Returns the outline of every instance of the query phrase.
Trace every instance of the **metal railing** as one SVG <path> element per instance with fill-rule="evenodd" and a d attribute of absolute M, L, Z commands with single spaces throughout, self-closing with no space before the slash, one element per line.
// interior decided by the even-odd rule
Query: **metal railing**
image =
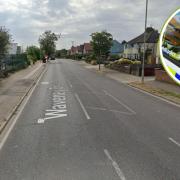
<path fill-rule="evenodd" d="M 0 69 L 1 73 L 3 72 L 10 73 L 8 72 L 13 72 L 27 67 L 29 64 L 29 60 L 28 62 L 27 55 L 25 54 L 17 54 L 15 55 L 10 55 L 0 56 Z"/>

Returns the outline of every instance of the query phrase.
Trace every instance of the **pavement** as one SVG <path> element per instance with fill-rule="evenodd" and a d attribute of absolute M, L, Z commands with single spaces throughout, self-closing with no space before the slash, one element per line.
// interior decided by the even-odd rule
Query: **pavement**
<path fill-rule="evenodd" d="M 141 82 L 139 81 L 141 81 L 141 77 L 132 75 L 130 74 L 123 73 L 118 71 L 103 67 L 105 66 L 103 65 L 101 65 L 101 69 L 99 72 L 99 66 L 97 65 L 92 65 L 87 63 L 83 61 L 81 61 L 77 63 L 79 64 L 90 70 L 92 70 L 98 72 L 100 74 L 102 74 L 108 77 L 118 81 L 122 83 Z M 146 81 L 151 81 L 155 79 L 154 75 L 153 77 L 145 77 L 145 81 L 148 82 Z"/>
<path fill-rule="evenodd" d="M 101 67 L 101 71 L 99 71 L 98 66 L 99 65 L 92 65 L 81 61 L 79 64 L 92 71 L 94 71 L 107 77 L 122 83 L 124 83 L 134 87 L 152 94 L 163 98 L 178 104 L 180 104 L 180 86 L 175 84 L 172 84 L 164 82 L 157 81 L 154 76 L 147 77 L 146 76 L 144 80 L 145 82 L 143 85 L 141 82 L 141 77 L 128 74 L 114 70 L 107 68 L 105 68 L 102 64 Z"/>
<path fill-rule="evenodd" d="M 180 134 L 179 107 L 139 91 L 130 87 L 125 84 L 106 77 L 102 74 L 98 74 L 91 70 L 87 70 L 77 62 L 70 60 L 61 59 L 50 62 L 47 66 L 47 70 L 38 83 L 12 130 L 6 141 L 0 141 L 0 179 L 5 180 L 112 180 L 180 180 Z"/>
<path fill-rule="evenodd" d="M 39 62 L 38 62 L 34 65 L 30 66 L 26 69 L 24 69 L 15 73 L 11 74 L 8 78 L 0 79 L 0 133 L 4 128 L 13 114 L 14 114 L 17 108 L 21 102 L 27 94 L 30 89 L 33 85 L 36 80 L 37 79 L 44 68 L 44 66 Z"/>

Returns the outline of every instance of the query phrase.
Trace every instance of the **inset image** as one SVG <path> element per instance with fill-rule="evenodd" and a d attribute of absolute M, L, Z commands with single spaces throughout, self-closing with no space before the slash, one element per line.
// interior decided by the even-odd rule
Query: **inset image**
<path fill-rule="evenodd" d="M 160 44 L 159 42 L 160 48 L 160 52 L 161 60 L 165 69 L 170 76 L 180 85 L 180 9 L 178 9 L 168 20 L 165 24 L 161 33 L 160 38 Z"/>

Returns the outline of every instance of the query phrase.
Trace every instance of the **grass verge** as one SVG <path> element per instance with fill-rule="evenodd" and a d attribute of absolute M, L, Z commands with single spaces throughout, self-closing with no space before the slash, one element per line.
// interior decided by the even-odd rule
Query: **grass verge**
<path fill-rule="evenodd" d="M 157 88 L 145 83 L 143 84 L 139 82 L 131 82 L 133 83 L 129 83 L 129 85 L 139 89 L 143 90 L 152 94 L 166 99 L 175 103 L 180 104 L 180 95 L 179 93 L 167 91 L 163 89 Z"/>

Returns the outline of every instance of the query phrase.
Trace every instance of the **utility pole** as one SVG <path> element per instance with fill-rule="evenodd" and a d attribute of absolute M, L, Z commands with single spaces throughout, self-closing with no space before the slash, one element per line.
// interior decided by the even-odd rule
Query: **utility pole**
<path fill-rule="evenodd" d="M 141 82 L 144 83 L 144 73 L 145 59 L 145 50 L 146 36 L 147 20 L 147 16 L 148 6 L 148 0 L 146 0 L 146 5 L 145 18 L 145 26 L 144 39 L 144 44 L 143 55 L 142 68 L 142 77 Z"/>

